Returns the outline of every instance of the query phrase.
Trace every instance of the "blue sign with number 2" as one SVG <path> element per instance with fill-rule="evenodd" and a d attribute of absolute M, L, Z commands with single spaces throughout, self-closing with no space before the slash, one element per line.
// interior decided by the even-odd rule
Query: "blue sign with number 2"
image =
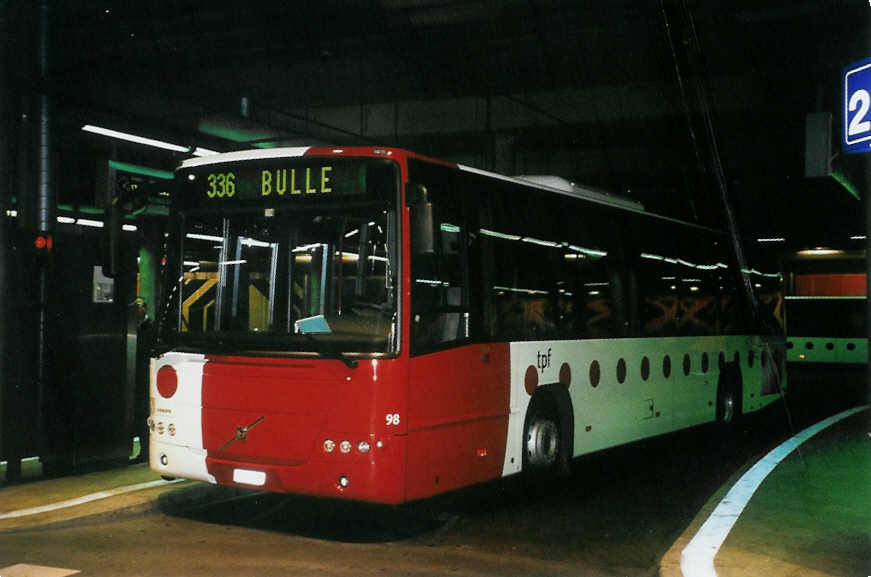
<path fill-rule="evenodd" d="M 851 64 L 844 71 L 843 132 L 842 147 L 845 153 L 866 153 L 871 152 L 871 57 L 862 61 Z"/>

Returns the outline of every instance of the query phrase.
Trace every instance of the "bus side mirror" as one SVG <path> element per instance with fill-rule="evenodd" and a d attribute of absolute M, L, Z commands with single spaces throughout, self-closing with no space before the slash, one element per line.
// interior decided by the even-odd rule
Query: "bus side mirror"
<path fill-rule="evenodd" d="M 105 212 L 105 219 L 103 230 L 104 244 L 105 248 L 103 266 L 102 264 L 103 275 L 109 278 L 115 278 L 119 271 L 121 256 L 121 240 L 123 209 L 121 205 L 120 198 L 116 196 L 112 200 Z"/>
<path fill-rule="evenodd" d="M 413 254 L 433 254 L 435 250 L 434 221 L 433 206 L 427 188 L 420 184 L 409 184 L 407 191 L 407 201 L 411 211 L 411 237 Z"/>

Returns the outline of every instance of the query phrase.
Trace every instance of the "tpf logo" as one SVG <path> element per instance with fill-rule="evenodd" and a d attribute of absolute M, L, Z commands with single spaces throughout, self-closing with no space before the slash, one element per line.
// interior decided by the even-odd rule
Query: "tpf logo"
<path fill-rule="evenodd" d="M 543 353 L 540 351 L 537 352 L 537 358 L 536 365 L 542 373 L 549 367 L 551 366 L 551 357 L 552 349 L 548 348 L 546 353 Z"/>

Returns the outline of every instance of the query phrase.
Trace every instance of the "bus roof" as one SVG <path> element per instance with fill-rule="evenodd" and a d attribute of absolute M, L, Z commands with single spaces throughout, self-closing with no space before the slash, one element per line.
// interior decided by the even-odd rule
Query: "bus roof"
<path fill-rule="evenodd" d="M 462 170 L 541 189 L 556 193 L 610 205 L 639 212 L 645 212 L 643 204 L 635 200 L 586 187 L 579 186 L 562 177 L 550 175 L 522 175 L 510 177 L 462 165 L 457 166 Z"/>
<path fill-rule="evenodd" d="M 275 158 L 286 158 L 321 155 L 342 156 L 369 156 L 373 157 L 398 156 L 412 157 L 422 160 L 440 163 L 447 166 L 453 166 L 462 171 L 585 200 L 592 202 L 647 215 L 654 218 L 722 234 L 722 231 L 702 225 L 647 211 L 641 202 L 584 186 L 579 186 L 562 177 L 546 175 L 532 175 L 508 176 L 460 164 L 443 161 L 400 148 L 371 146 L 355 147 L 327 146 L 301 146 L 264 149 L 249 149 L 192 158 L 183 161 L 178 168 L 183 169 L 213 164 Z"/>
<path fill-rule="evenodd" d="M 640 202 L 587 187 L 579 186 L 559 176 L 543 175 L 523 175 L 513 177 L 458 164 L 454 165 L 461 170 L 550 191 L 642 212 L 644 208 Z M 284 147 L 268 149 L 253 149 L 229 152 L 192 158 L 181 162 L 181 169 L 220 163 L 275 158 L 304 157 L 313 147 L 304 146 L 302 147 Z M 340 155 L 345 151 L 337 147 L 330 150 L 333 155 Z M 407 151 L 403 151 L 413 156 L 423 158 L 422 156 Z M 352 152 L 359 153 L 360 148 L 355 148 Z M 378 148 L 382 152 L 386 149 Z M 372 148 L 374 155 L 376 149 Z"/>
<path fill-rule="evenodd" d="M 183 161 L 179 168 L 183 169 L 212 164 L 228 162 L 236 162 L 250 160 L 289 157 L 300 157 L 305 155 L 312 147 L 282 147 L 280 148 L 243 150 L 191 158 Z"/>

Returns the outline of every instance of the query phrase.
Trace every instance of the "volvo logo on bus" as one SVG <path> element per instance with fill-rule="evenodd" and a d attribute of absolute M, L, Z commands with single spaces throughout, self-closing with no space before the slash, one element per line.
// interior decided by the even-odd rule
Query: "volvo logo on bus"
<path fill-rule="evenodd" d="M 222 452 L 235 442 L 243 442 L 247 440 L 248 432 L 265 419 L 265 415 L 258 418 L 247 426 L 238 426 L 234 435 L 223 444 L 218 450 Z"/>

